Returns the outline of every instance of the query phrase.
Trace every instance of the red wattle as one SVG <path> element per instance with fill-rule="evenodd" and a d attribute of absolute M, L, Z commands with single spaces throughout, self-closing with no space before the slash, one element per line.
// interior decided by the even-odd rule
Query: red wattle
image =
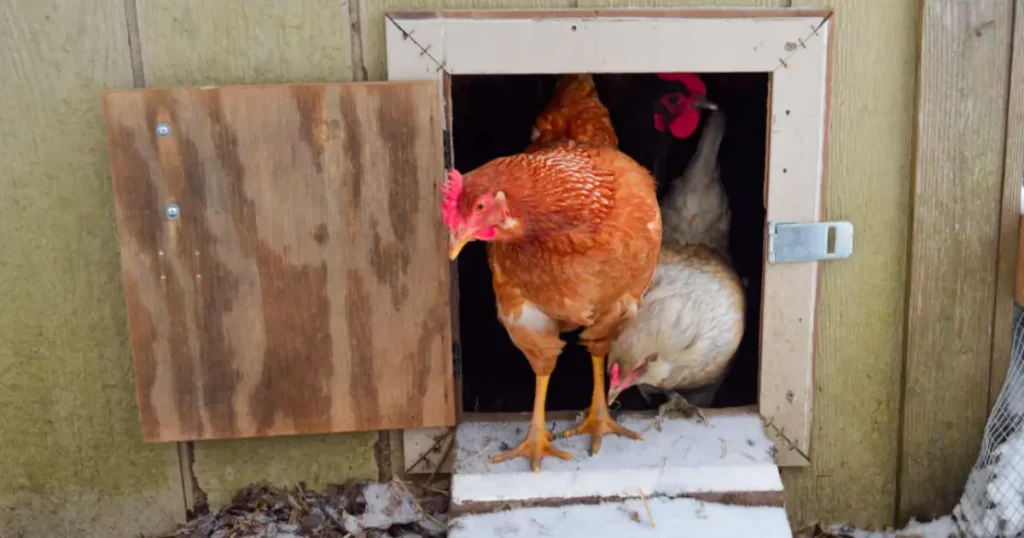
<path fill-rule="evenodd" d="M 694 109 L 688 109 L 673 121 L 669 127 L 670 131 L 675 138 L 683 139 L 687 138 L 695 132 L 699 123 L 700 117 L 700 113 Z"/>

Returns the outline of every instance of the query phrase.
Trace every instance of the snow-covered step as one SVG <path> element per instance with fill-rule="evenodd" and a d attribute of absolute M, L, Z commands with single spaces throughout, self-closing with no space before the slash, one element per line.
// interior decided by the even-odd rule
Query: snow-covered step
<path fill-rule="evenodd" d="M 645 436 L 642 442 L 607 435 L 597 456 L 588 455 L 588 436 L 555 440 L 555 445 L 573 456 L 569 461 L 545 457 L 540 473 L 531 472 L 524 458 L 493 464 L 489 458 L 521 441 L 529 425 L 526 420 L 499 422 L 466 422 L 457 426 L 452 481 L 452 538 L 484 536 L 545 536 L 546 530 L 529 527 L 535 519 L 555 536 L 623 536 L 626 530 L 636 536 L 677 536 L 681 524 L 687 525 L 688 535 L 713 537 L 751 535 L 737 530 L 735 519 L 746 520 L 755 516 L 757 536 L 793 536 L 785 515 L 783 486 L 773 455 L 773 442 L 766 436 L 761 418 L 754 413 L 709 414 L 708 426 L 686 419 L 666 419 L 658 432 L 649 414 L 620 415 L 619 423 Z M 572 421 L 556 420 L 547 422 L 558 433 L 571 426 Z M 644 499 L 651 511 L 657 526 L 647 525 Z M 589 530 L 590 521 L 601 521 L 602 534 Z M 700 528 L 720 530 L 691 532 L 696 517 Z"/>
<path fill-rule="evenodd" d="M 457 426 L 452 488 L 453 509 L 458 511 L 459 505 L 552 499 L 617 498 L 638 496 L 641 490 L 646 496 L 688 496 L 714 500 L 743 497 L 742 504 L 781 505 L 783 486 L 772 455 L 773 443 L 766 437 L 760 417 L 752 414 L 710 414 L 708 426 L 686 419 L 666 419 L 660 432 L 653 427 L 653 419 L 638 415 L 619 416 L 620 424 L 644 435 L 643 442 L 605 435 L 601 449 L 595 457 L 588 454 L 589 436 L 554 440 L 555 446 L 570 453 L 572 460 L 544 458 L 540 473 L 531 472 L 525 459 L 520 458 L 496 464 L 490 463 L 490 457 L 522 441 L 529 422 L 467 422 Z M 560 432 L 573 424 L 570 420 L 553 421 L 555 431 Z"/>
<path fill-rule="evenodd" d="M 579 537 L 594 538 L 676 538 L 680 537 L 721 538 L 753 537 L 764 538 L 793 538 L 784 508 L 778 507 L 758 507 L 731 505 L 688 499 L 655 498 L 646 500 L 647 506 L 639 499 L 589 505 L 573 504 L 555 507 L 518 508 L 510 510 L 457 517 L 449 526 L 449 538 L 534 538 L 547 536 L 565 538 Z"/>

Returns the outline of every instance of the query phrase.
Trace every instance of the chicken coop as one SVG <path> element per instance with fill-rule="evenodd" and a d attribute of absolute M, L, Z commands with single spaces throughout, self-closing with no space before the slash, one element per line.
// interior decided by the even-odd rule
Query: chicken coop
<path fill-rule="evenodd" d="M 635 99 L 636 93 L 659 90 L 651 81 L 660 72 L 702 72 L 729 115 L 729 142 L 722 151 L 722 171 L 734 216 L 730 250 L 747 285 L 748 327 L 735 369 L 721 393 L 722 407 L 752 406 L 767 411 L 778 437 L 781 462 L 805 466 L 810 430 L 814 334 L 818 288 L 817 263 L 794 263 L 846 257 L 852 250 L 852 224 L 821 221 L 828 92 L 829 13 L 825 11 L 723 12 L 689 19 L 685 13 L 629 10 L 581 18 L 569 12 L 546 12 L 543 18 L 529 12 L 406 14 L 388 15 L 389 80 L 419 79 L 431 72 L 441 77 L 447 91 L 443 110 L 450 111 L 451 143 L 455 168 L 470 170 L 521 145 L 532 125 L 515 119 L 536 117 L 546 104 L 558 74 L 579 71 L 609 74 L 597 80 L 598 90 L 618 124 L 623 149 L 640 160 L 645 148 L 657 145 L 657 134 L 645 113 L 654 99 Z M 517 353 L 492 313 L 494 306 L 483 245 L 478 243 L 458 264 L 453 338 L 459 361 L 462 403 L 459 412 L 529 412 L 531 374 L 526 364 L 509 355 Z M 552 383 L 589 375 L 587 353 L 578 347 L 565 353 Z M 550 401 L 553 409 L 583 409 L 586 405 L 590 387 L 565 385 L 567 389 Z M 674 148 L 686 158 L 663 164 L 668 179 L 681 174 L 689 156 L 685 149 Z M 675 52 L 703 47 L 716 52 L 702 56 L 683 56 Z M 637 43 L 650 52 L 641 59 L 621 42 Z"/>
<path fill-rule="evenodd" d="M 33 139 L 9 145 L 16 202 L 0 221 L 34 240 L 12 246 L 43 254 L 59 243 L 64 253 L 0 264 L 0 280 L 66 292 L 49 298 L 78 313 L 49 320 L 45 334 L 64 346 L 56 351 L 18 336 L 0 344 L 0 390 L 11 382 L 14 422 L 0 428 L 14 472 L 0 474 L 0 535 L 138 534 L 115 514 L 134 509 L 148 531 L 229 501 L 234 490 L 253 481 L 322 485 L 352 477 L 375 480 L 451 477 L 451 536 L 532 535 L 587 529 L 587 535 L 667 535 L 684 526 L 704 536 L 786 536 L 818 522 L 883 527 L 949 514 L 962 490 L 1008 365 L 1024 158 L 1024 0 L 867 2 L 766 0 L 630 2 L 574 0 L 484 2 L 386 1 L 203 2 L 130 0 L 89 11 L 15 0 L 0 50 L 14 50 L 0 94 L 13 119 L 0 124 L 0 140 Z M 468 173 L 497 158 L 524 152 L 567 76 L 587 75 L 616 135 L 618 150 L 649 171 L 666 221 L 666 201 L 714 137 L 711 117 L 725 118 L 706 172 L 722 185 L 731 222 L 724 253 L 742 288 L 742 336 L 703 411 L 708 423 L 677 417 L 651 427 L 660 402 L 629 388 L 615 400 L 614 418 L 644 436 L 640 442 L 607 435 L 600 453 L 587 456 L 584 439 L 554 442 L 573 459 L 544 458 L 536 474 L 522 458 L 494 464 L 491 457 L 520 443 L 536 410 L 535 372 L 504 326 L 485 241 L 469 242 L 453 261 L 442 211 L 448 171 Z M 556 432 L 572 426 L 605 386 L 577 332 L 568 332 L 541 407 Z M 76 195 L 84 209 L 54 221 L 67 241 L 29 225 L 34 203 L 70 203 Z M 32 296 L 18 290 L 0 318 L 0 334 L 29 334 Z M 41 103 L 65 102 L 88 76 L 102 77 L 81 99 L 73 129 Z M 66 46 L 71 31 L 87 37 L 74 70 L 41 60 Z M 55 284 L 85 259 L 106 269 L 68 287 Z M 61 145 L 71 159 L 37 149 L 88 131 L 99 139 Z M 47 519 L 32 514 L 58 500 L 75 514 Z M 17 179 L 45 165 L 53 184 Z M 40 447 L 79 447 L 52 462 Z M 51 370 L 42 377 L 19 358 L 36 357 Z M 73 333 L 92 340 L 72 354 L 66 339 Z M 107 347 L 103 360 L 60 363 Z M 78 412 L 67 433 L 42 431 Z M 59 409 L 39 398 L 43 378 Z"/>

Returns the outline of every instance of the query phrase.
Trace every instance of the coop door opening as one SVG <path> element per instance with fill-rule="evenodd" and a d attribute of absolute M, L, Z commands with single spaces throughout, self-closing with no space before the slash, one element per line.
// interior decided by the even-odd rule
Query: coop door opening
<path fill-rule="evenodd" d="M 764 249 L 766 153 L 769 80 L 768 73 L 700 73 L 709 98 L 726 116 L 725 134 L 718 153 L 721 179 L 728 197 L 732 217 L 728 252 L 744 286 L 746 305 L 745 330 L 732 366 L 708 407 L 717 408 L 758 404 L 759 346 Z M 471 242 L 458 257 L 459 336 L 462 354 L 462 403 L 464 412 L 529 412 L 533 405 L 534 373 L 499 322 L 484 242 Z M 551 100 L 560 75 L 454 75 L 451 80 L 452 134 L 455 168 L 467 172 L 497 157 L 519 153 L 529 144 L 535 118 Z M 703 109 L 696 131 L 681 139 L 656 129 L 654 117 L 655 103 L 665 95 L 680 91 L 678 81 L 666 81 L 654 74 L 596 74 L 594 78 L 601 101 L 608 108 L 621 150 L 655 173 L 660 199 L 664 199 L 670 185 L 680 177 L 695 153 L 711 112 Z M 590 403 L 592 375 L 588 351 L 577 343 L 577 332 L 563 335 L 567 343 L 552 376 L 546 404 L 549 410 L 582 410 Z M 649 403 L 633 387 L 619 397 L 623 411 L 649 409 L 663 402 L 657 397 Z"/>

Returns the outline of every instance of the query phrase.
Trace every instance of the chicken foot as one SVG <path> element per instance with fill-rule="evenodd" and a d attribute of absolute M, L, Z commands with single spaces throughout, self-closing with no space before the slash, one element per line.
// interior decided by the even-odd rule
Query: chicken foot
<path fill-rule="evenodd" d="M 674 390 L 665 390 L 667 401 L 659 407 L 657 418 L 655 420 L 655 429 L 661 431 L 662 424 L 666 415 L 677 414 L 687 418 L 695 418 L 699 423 L 707 425 L 708 421 L 702 410 L 697 406 L 692 404 L 684 397 Z"/>
<path fill-rule="evenodd" d="M 590 455 L 595 455 L 600 449 L 603 435 L 610 433 L 635 440 L 642 440 L 642 436 L 617 424 L 610 416 L 604 389 L 605 379 L 605 357 L 601 355 L 592 355 L 594 386 L 591 405 L 586 414 L 585 418 L 576 426 L 562 433 L 562 437 L 569 437 L 589 433 L 591 437 Z"/>
<path fill-rule="evenodd" d="M 547 428 L 545 424 L 545 414 L 546 394 L 550 377 L 549 375 L 536 375 L 536 383 L 534 408 L 530 425 L 525 438 L 517 447 L 495 456 L 491 459 L 491 463 L 497 463 L 518 457 L 528 458 L 532 472 L 539 472 L 541 460 L 544 456 L 551 456 L 566 460 L 571 459 L 569 454 L 554 447 L 551 443 L 554 435 Z"/>

